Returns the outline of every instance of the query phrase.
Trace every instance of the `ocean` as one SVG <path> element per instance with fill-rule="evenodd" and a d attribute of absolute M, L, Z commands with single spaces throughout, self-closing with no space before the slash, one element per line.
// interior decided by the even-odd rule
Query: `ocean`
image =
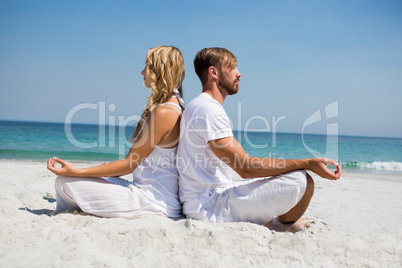
<path fill-rule="evenodd" d="M 84 124 L 65 125 L 61 123 L 51 123 L 8 121 L 0 121 L 0 159 L 9 159 L 42 160 L 55 156 L 67 160 L 108 162 L 124 158 L 130 147 L 128 140 L 132 136 L 133 127 L 103 126 Z M 402 139 L 398 138 L 365 137 L 345 136 L 333 136 L 306 134 L 275 133 L 234 131 L 234 135 L 242 145 L 247 153 L 251 156 L 276 158 L 297 159 L 315 157 L 326 157 L 334 159 L 340 163 L 345 171 L 379 173 L 402 173 Z"/>

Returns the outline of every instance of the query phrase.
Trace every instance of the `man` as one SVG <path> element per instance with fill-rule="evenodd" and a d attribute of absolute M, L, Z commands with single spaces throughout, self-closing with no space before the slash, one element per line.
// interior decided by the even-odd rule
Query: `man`
<path fill-rule="evenodd" d="M 314 183 L 311 177 L 304 170 L 310 170 L 322 177 L 332 180 L 338 180 L 341 174 L 341 168 L 333 160 L 321 158 L 294 160 L 283 160 L 252 157 L 247 155 L 240 144 L 233 136 L 228 116 L 222 106 L 226 97 L 237 93 L 239 89 L 239 83 L 241 75 L 237 68 L 237 60 L 231 52 L 223 48 L 207 48 L 198 52 L 194 61 L 195 70 L 201 81 L 203 89 L 202 93 L 188 104 L 182 116 L 180 139 L 178 150 L 177 161 L 179 172 L 180 198 L 183 205 L 183 213 L 189 218 L 215 222 L 235 222 L 240 221 L 261 224 L 273 229 L 285 228 L 294 231 L 303 228 L 301 217 L 306 210 L 314 192 Z M 255 178 L 236 183 L 232 183 L 232 174 L 233 170 L 243 178 Z M 327 164 L 336 166 L 337 170 L 333 173 L 327 169 Z"/>

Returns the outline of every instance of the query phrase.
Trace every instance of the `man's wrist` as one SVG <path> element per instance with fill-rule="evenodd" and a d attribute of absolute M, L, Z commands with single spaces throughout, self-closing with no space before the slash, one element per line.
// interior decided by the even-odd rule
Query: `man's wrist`
<path fill-rule="evenodd" d="M 304 165 L 303 169 L 310 170 L 311 170 L 312 164 L 314 160 L 314 158 L 309 158 L 305 159 L 302 160 L 304 160 L 303 163 L 303 167 Z"/>

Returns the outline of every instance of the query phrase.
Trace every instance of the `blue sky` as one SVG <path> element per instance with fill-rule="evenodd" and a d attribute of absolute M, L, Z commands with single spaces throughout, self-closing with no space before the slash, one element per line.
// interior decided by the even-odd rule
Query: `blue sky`
<path fill-rule="evenodd" d="M 402 137 L 402 1 L 151 1 L 22 1 L 1 0 L 0 5 L 0 119 L 15 120 L 62 122 L 73 107 L 85 103 L 96 104 L 105 103 L 106 111 L 87 109 L 81 110 L 74 115 L 73 122 L 99 123 L 99 112 L 106 116 L 105 122 L 140 114 L 150 91 L 143 87 L 140 72 L 143 68 L 146 52 L 151 47 L 162 45 L 175 45 L 183 52 L 186 64 L 186 78 L 184 84 L 185 101 L 189 101 L 201 92 L 201 85 L 195 74 L 192 62 L 196 52 L 205 47 L 218 46 L 231 50 L 238 58 L 238 67 L 242 75 L 239 94 L 227 98 L 224 106 L 234 123 L 234 128 L 265 129 L 272 130 L 275 119 L 282 118 L 276 125 L 276 131 L 300 133 L 304 122 L 317 110 L 323 111 L 326 105 L 338 100 L 338 116 L 328 120 L 323 120 L 303 129 L 307 133 L 325 133 L 327 123 L 337 123 L 340 135 Z M 106 109 L 113 103 L 115 110 Z"/>

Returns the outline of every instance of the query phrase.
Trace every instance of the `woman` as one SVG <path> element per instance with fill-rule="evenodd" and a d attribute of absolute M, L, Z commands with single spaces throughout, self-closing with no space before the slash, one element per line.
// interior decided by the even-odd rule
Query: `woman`
<path fill-rule="evenodd" d="M 181 98 L 182 92 L 182 84 L 185 74 L 185 70 L 183 56 L 177 48 L 170 46 L 161 46 L 149 50 L 146 59 L 146 66 L 141 73 L 144 77 L 144 86 L 150 88 L 152 93 L 148 100 L 144 111 L 134 131 L 132 138 L 133 144 L 126 158 L 90 168 L 78 168 L 66 161 L 54 157 L 49 159 L 47 165 L 48 169 L 58 176 L 55 184 L 57 199 L 56 211 L 77 210 L 103 217 L 127 217 L 143 213 L 151 213 L 173 217 L 181 217 L 181 206 L 178 196 L 178 174 L 176 166 L 176 153 L 179 134 L 179 124 L 183 103 Z M 133 183 L 117 177 L 133 172 Z M 56 163 L 62 164 L 57 168 Z M 110 177 L 106 179 L 102 177 Z"/>

